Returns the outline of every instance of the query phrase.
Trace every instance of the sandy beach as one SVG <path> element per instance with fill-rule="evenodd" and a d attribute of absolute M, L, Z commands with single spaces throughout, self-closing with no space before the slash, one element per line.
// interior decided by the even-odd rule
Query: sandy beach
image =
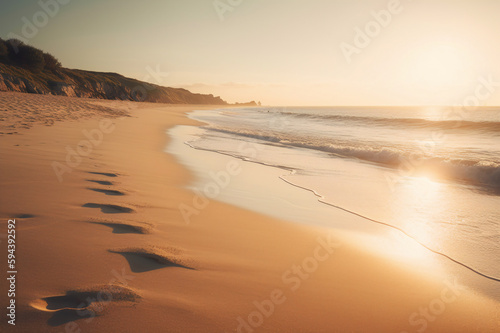
<path fill-rule="evenodd" d="M 11 93 L 0 93 L 2 115 L 0 145 L 2 152 L 0 198 L 2 261 L 6 259 L 8 220 L 15 220 L 16 242 L 15 327 L 2 320 L 0 330 L 10 332 L 412 332 L 498 332 L 500 328 L 499 303 L 456 283 L 445 276 L 420 270 L 410 262 L 405 264 L 368 252 L 333 230 L 299 225 L 219 202 L 197 203 L 196 194 L 185 188 L 194 178 L 174 157 L 164 152 L 169 139 L 165 131 L 177 125 L 201 125 L 185 116 L 193 109 L 210 109 L 214 107 L 108 101 Z M 178 208 L 198 205 L 188 224 Z M 4 264 L 1 293 L 6 294 L 10 286 Z"/>

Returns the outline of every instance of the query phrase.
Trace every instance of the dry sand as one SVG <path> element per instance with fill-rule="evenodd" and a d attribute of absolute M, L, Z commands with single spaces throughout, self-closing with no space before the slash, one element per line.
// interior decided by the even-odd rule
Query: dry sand
<path fill-rule="evenodd" d="M 363 251 L 338 236 L 322 229 L 295 225 L 213 201 L 186 225 L 177 207 L 182 203 L 191 204 L 195 195 L 183 187 L 190 181 L 190 174 L 169 155 L 163 152 L 168 140 L 164 130 L 178 124 L 196 124 L 184 114 L 198 107 L 104 101 L 10 93 L 0 93 L 1 123 L 1 179 L 0 196 L 2 271 L 6 271 L 6 240 L 7 220 L 15 218 L 17 237 L 16 326 L 7 325 L 5 313 L 0 324 L 1 331 L 24 332 L 399 332 L 499 332 L 499 304 L 463 288 L 446 284 L 433 274 L 418 274 L 408 267 Z M 2 311 L 7 312 L 7 285 L 3 277 L 1 291 Z M 68 146 L 74 153 L 67 164 Z M 88 144 L 83 131 L 95 141 Z M 55 161 L 60 178 L 54 171 Z"/>

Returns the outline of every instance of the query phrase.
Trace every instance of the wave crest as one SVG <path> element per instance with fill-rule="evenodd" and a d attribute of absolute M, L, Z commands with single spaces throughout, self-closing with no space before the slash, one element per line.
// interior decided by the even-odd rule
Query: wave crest
<path fill-rule="evenodd" d="M 325 120 L 369 126 L 372 125 L 380 126 L 399 127 L 397 128 L 405 127 L 417 129 L 462 130 L 468 130 L 490 132 L 500 135 L 500 122 L 492 121 L 474 121 L 458 119 L 454 120 L 430 120 L 418 118 L 397 118 L 375 117 L 367 117 L 363 116 L 316 114 L 302 113 L 282 111 L 272 111 L 275 113 L 286 116 L 324 121 Z"/>
<path fill-rule="evenodd" d="M 292 138 L 280 133 L 254 132 L 246 130 L 233 130 L 217 128 L 211 128 L 210 130 L 232 135 L 241 136 L 262 141 L 266 144 L 290 146 L 298 148 L 312 149 L 332 154 L 338 157 L 349 158 L 354 158 L 368 162 L 396 169 L 400 169 L 402 174 L 417 174 L 429 171 L 446 179 L 457 180 L 480 186 L 484 186 L 500 190 L 500 163 L 492 161 L 479 160 L 454 159 L 437 157 L 423 151 L 414 151 L 397 147 L 369 146 L 362 144 L 350 142 L 321 142 L 312 138 Z"/>

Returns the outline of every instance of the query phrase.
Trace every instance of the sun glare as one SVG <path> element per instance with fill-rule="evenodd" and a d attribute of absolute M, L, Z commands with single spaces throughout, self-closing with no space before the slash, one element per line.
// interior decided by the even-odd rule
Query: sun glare
<path fill-rule="evenodd" d="M 399 231 L 393 230 L 389 231 L 391 241 L 385 244 L 385 249 L 395 257 L 419 259 L 429 258 L 430 252 L 418 243 L 422 243 L 432 247 L 435 245 L 435 238 L 438 236 L 430 232 L 428 218 L 432 218 L 437 209 L 436 203 L 441 195 L 441 184 L 432 180 L 432 174 L 418 177 L 411 177 L 398 188 L 397 200 L 395 202 L 395 207 L 409 207 L 413 206 L 418 212 L 428 212 L 428 215 L 417 214 L 412 210 L 403 209 L 394 211 L 394 220 L 402 222 L 402 229 L 416 239 L 414 240 Z"/>

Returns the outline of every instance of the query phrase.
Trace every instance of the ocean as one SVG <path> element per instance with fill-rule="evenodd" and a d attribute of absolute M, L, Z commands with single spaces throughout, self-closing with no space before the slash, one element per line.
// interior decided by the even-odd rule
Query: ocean
<path fill-rule="evenodd" d="M 425 251 L 429 251 L 486 279 L 500 282 L 500 109 L 491 107 L 479 107 L 469 110 L 457 107 L 251 107 L 192 112 L 189 117 L 207 123 L 191 134 L 185 143 L 192 149 L 214 152 L 279 170 L 276 177 L 292 191 L 299 189 L 324 206 L 322 215 L 304 213 L 295 220 L 299 222 L 320 224 L 339 229 L 363 231 L 369 223 L 376 224 L 415 242 Z M 348 223 L 329 218 L 329 212 L 340 211 L 364 219 L 363 225 L 353 220 Z M 245 175 L 258 185 L 260 180 L 257 175 Z M 247 207 L 259 211 L 259 206 L 249 203 Z M 230 202 L 230 195 L 215 198 Z M 269 213 L 273 209 L 268 207 L 263 213 Z"/>

